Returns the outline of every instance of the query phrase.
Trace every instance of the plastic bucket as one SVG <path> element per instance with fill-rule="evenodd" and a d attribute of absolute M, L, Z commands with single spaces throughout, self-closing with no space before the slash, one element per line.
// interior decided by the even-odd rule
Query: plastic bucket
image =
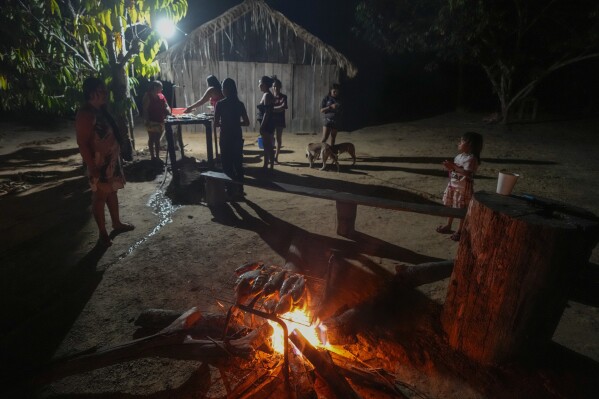
<path fill-rule="evenodd" d="M 258 137 L 257 141 L 258 145 L 258 146 L 260 149 L 264 149 L 263 141 L 262 137 Z"/>
<path fill-rule="evenodd" d="M 498 177 L 496 192 L 502 195 L 510 195 L 517 180 L 519 176 L 519 174 L 504 171 L 500 171 Z"/>

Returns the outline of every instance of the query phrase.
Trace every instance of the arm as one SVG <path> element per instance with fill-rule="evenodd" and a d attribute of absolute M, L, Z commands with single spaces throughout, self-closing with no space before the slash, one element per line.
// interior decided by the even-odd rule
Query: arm
<path fill-rule="evenodd" d="M 322 113 L 333 112 L 337 109 L 339 104 L 334 102 L 331 104 L 327 106 L 327 97 L 326 97 L 322 100 L 321 105 L 320 112 Z"/>
<path fill-rule="evenodd" d="M 322 101 L 321 100 L 320 111 L 321 113 L 325 113 L 329 109 L 327 105 L 327 97 L 324 97 Z"/>
<path fill-rule="evenodd" d="M 172 115 L 172 111 L 166 99 L 167 98 L 164 98 L 164 102 L 166 114 L 168 115 Z"/>
<path fill-rule="evenodd" d="M 287 96 L 285 95 L 281 95 L 282 100 L 280 104 L 273 107 L 273 111 L 278 113 L 283 112 L 287 109 L 288 109 L 287 100 Z"/>
<path fill-rule="evenodd" d="M 144 94 L 142 106 L 143 110 L 143 115 L 145 122 L 148 122 L 150 101 L 149 95 L 147 93 L 145 94 Z"/>
<path fill-rule="evenodd" d="M 241 121 L 241 126 L 249 126 L 250 124 L 249 118 L 244 104 L 242 102 L 241 105 L 242 111 L 241 115 L 242 123 Z"/>
<path fill-rule="evenodd" d="M 443 160 L 443 165 L 448 171 L 452 171 L 459 175 L 464 176 L 468 178 L 472 178 L 474 173 L 474 172 L 470 166 L 471 166 L 471 162 L 466 163 L 464 166 L 458 166 L 455 162 L 446 160 L 444 162 Z"/>
<path fill-rule="evenodd" d="M 87 111 L 80 111 L 77 115 L 75 124 L 77 144 L 78 144 L 80 153 L 87 168 L 90 177 L 99 177 L 100 173 L 95 164 L 94 159 L 94 146 L 93 142 L 94 138 L 94 134 L 95 116 L 91 113 Z"/>
<path fill-rule="evenodd" d="M 209 101 L 215 89 L 214 87 L 209 87 L 204 94 L 198 101 L 186 108 L 184 112 L 187 113 L 192 112 L 194 109 L 199 107 Z"/>
<path fill-rule="evenodd" d="M 263 95 L 262 102 L 267 106 L 265 109 L 264 116 L 261 125 L 260 129 L 262 130 L 262 127 L 267 125 L 271 117 L 271 116 L 273 109 L 272 105 L 274 101 L 273 95 L 270 93 L 266 93 Z"/>
<path fill-rule="evenodd" d="M 217 103 L 215 107 L 214 114 L 214 127 L 216 128 L 221 126 L 221 122 L 220 121 L 221 117 L 221 113 L 219 105 L 219 103 Z"/>

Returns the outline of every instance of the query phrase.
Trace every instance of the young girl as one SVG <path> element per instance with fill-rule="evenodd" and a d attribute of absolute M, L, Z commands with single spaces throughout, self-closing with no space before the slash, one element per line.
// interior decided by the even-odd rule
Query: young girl
<path fill-rule="evenodd" d="M 160 81 L 152 81 L 143 99 L 143 112 L 149 139 L 148 144 L 151 160 L 159 160 L 160 142 L 161 137 L 165 130 L 164 122 L 167 115 L 171 115 L 171 110 L 165 97 L 162 92 L 163 86 Z"/>
<path fill-rule="evenodd" d="M 324 97 L 321 102 L 320 111 L 323 115 L 323 134 L 321 142 L 326 143 L 330 134 L 331 138 L 331 146 L 335 146 L 335 141 L 338 129 L 338 117 L 341 110 L 341 105 L 339 101 L 339 92 L 340 86 L 337 84 L 333 84 L 330 88 L 328 95 Z"/>
<path fill-rule="evenodd" d="M 215 128 L 220 127 L 220 137 L 221 161 L 223 170 L 232 180 L 242 183 L 244 178 L 243 165 L 243 147 L 242 126 L 249 126 L 249 120 L 244 103 L 239 100 L 235 81 L 227 77 L 223 82 L 222 87 L 225 98 L 216 104 L 214 122 Z M 236 189 L 234 185 L 228 184 L 226 188 L 229 196 L 233 198 L 243 196 L 243 186 Z"/>
<path fill-rule="evenodd" d="M 280 80 L 275 77 L 272 87 L 272 92 L 274 97 L 273 116 L 274 123 L 275 127 L 276 137 L 276 151 L 274 159 L 274 163 L 278 163 L 278 157 L 281 149 L 282 143 L 282 134 L 283 130 L 286 126 L 285 119 L 285 111 L 288 107 L 287 102 L 287 96 L 281 92 L 282 84 Z"/>
<path fill-rule="evenodd" d="M 267 169 L 270 165 L 270 169 L 273 169 L 274 165 L 274 135 L 275 127 L 272 115 L 273 115 L 274 97 L 270 90 L 274 80 L 268 76 L 263 76 L 259 82 L 259 86 L 260 90 L 263 94 L 259 104 L 257 105 L 258 110 L 257 119 L 260 124 L 260 134 L 263 140 L 264 152 L 264 162 L 263 169 Z"/>
<path fill-rule="evenodd" d="M 449 171 L 450 180 L 444 193 L 443 202 L 445 206 L 456 208 L 466 208 L 468 205 L 473 193 L 473 179 L 476 171 L 481 162 L 480 157 L 484 140 L 480 134 L 472 132 L 467 132 L 462 136 L 458 145 L 459 154 L 451 161 L 445 160 L 443 163 L 444 168 Z M 452 232 L 453 217 L 449 217 L 446 225 L 437 226 L 436 232 L 447 234 Z M 460 219 L 458 230 L 451 235 L 451 239 L 459 242 L 464 219 Z"/>

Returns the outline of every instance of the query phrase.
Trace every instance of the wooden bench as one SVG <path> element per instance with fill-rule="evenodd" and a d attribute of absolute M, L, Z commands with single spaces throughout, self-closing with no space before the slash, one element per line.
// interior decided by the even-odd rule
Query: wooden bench
<path fill-rule="evenodd" d="M 307 196 L 335 201 L 337 212 L 337 235 L 346 236 L 355 231 L 355 221 L 357 213 L 357 204 L 366 206 L 418 213 L 443 217 L 464 218 L 466 214 L 466 209 L 450 208 L 441 205 L 421 204 L 336 191 L 330 189 L 316 188 L 271 181 L 246 180 L 243 184 L 247 186 L 280 192 Z M 228 200 L 225 191 L 225 184 L 241 184 L 234 181 L 224 173 L 212 171 L 207 171 L 200 174 L 205 180 L 205 193 L 208 206 L 214 206 L 222 204 Z"/>

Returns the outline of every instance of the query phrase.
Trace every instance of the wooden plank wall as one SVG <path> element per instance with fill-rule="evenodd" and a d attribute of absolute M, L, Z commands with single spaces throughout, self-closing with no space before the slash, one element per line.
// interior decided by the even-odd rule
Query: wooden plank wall
<path fill-rule="evenodd" d="M 189 61 L 186 68 L 182 68 L 177 74 L 175 84 L 179 86 L 175 90 L 176 101 L 179 108 L 190 105 L 201 97 L 207 88 L 206 77 L 212 74 L 222 81 L 228 76 L 236 81 L 240 100 L 244 102 L 250 118 L 250 127 L 245 129 L 251 131 L 258 131 L 256 120 L 256 107 L 263 95 L 259 90 L 259 79 L 265 75 L 270 76 L 275 75 L 281 80 L 283 87 L 282 92 L 288 96 L 288 104 L 289 108 L 286 113 L 287 132 L 305 132 L 310 133 L 321 132 L 322 126 L 321 117 L 319 111 L 320 102 L 327 93 L 331 84 L 337 82 L 339 78 L 339 71 L 336 65 L 307 65 L 268 63 L 230 62 L 222 61 L 209 64 L 205 64 L 198 61 Z M 184 128 L 191 131 L 199 131 L 201 127 L 188 126 Z M 208 112 L 209 108 L 205 105 L 195 112 Z"/>

